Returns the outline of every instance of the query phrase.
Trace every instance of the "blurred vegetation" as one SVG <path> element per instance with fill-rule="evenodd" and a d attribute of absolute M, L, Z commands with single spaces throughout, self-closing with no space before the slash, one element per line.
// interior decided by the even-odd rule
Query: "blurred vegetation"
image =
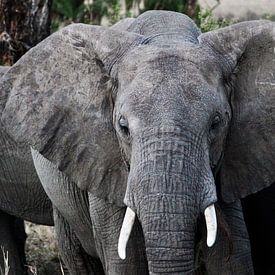
<path fill-rule="evenodd" d="M 273 14 L 274 15 L 270 14 L 266 14 L 261 18 L 264 19 L 274 21 L 275 21 L 275 15 Z"/>
<path fill-rule="evenodd" d="M 213 9 L 215 9 L 219 2 L 211 9 L 205 10 L 201 9 L 196 0 L 144 0 L 140 6 L 142 0 L 125 0 L 124 7 L 121 7 L 121 1 L 119 0 L 53 0 L 52 25 L 52 30 L 54 31 L 73 22 L 80 22 L 90 24 L 102 24 L 103 19 L 110 24 L 112 24 L 124 17 L 132 17 L 133 12 L 133 7 L 135 7 L 135 13 L 140 13 L 150 9 L 170 10 L 180 12 L 186 14 L 192 18 L 202 30 L 204 32 L 208 31 L 229 25 L 233 23 L 233 21 L 224 19 L 220 20 L 214 17 L 212 13 Z M 142 6 L 142 8 L 136 8 Z"/>
<path fill-rule="evenodd" d="M 200 28 L 202 32 L 205 32 L 218 29 L 222 27 L 226 27 L 236 22 L 235 21 L 231 19 L 218 19 L 214 17 L 211 9 L 206 9 L 204 10 L 200 10 L 195 21 Z"/>
<path fill-rule="evenodd" d="M 144 0 L 144 7 L 143 11 L 148 10 L 169 10 L 184 13 L 193 18 L 197 16 L 199 11 L 199 5 L 198 5 L 196 0 L 184 0 L 186 1 L 178 0 Z"/>
<path fill-rule="evenodd" d="M 69 24 L 73 22 L 78 23 L 96 24 L 100 25 L 103 17 L 106 17 L 110 23 L 116 23 L 120 18 L 120 0 L 97 0 L 89 1 L 79 0 L 53 0 L 52 17 L 52 30 L 54 31 L 61 27 Z"/>

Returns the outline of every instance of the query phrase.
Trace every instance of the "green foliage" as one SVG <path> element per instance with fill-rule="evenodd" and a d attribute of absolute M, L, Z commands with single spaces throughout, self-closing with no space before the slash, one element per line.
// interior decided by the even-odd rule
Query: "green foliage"
<path fill-rule="evenodd" d="M 234 21 L 233 20 L 225 19 L 218 19 L 213 16 L 212 10 L 207 9 L 205 10 L 200 10 L 196 19 L 195 20 L 198 26 L 201 30 L 202 32 L 206 32 L 210 31 L 224 27 L 228 26 L 234 23 Z"/>
<path fill-rule="evenodd" d="M 170 10 L 180 12 L 186 12 L 187 0 L 183 1 L 181 0 L 145 0 L 144 2 L 145 10 Z"/>
<path fill-rule="evenodd" d="M 91 23 L 96 24 L 100 24 L 103 16 L 108 16 L 110 7 L 113 4 L 114 0 L 96 0 L 91 4 L 84 4 L 84 0 L 53 0 L 53 6 L 52 27 L 53 31 L 54 31 L 63 26 L 69 24 L 73 22 Z M 120 1 L 116 0 L 115 1 Z"/>
<path fill-rule="evenodd" d="M 110 2 L 114 2 L 112 4 L 111 12 L 107 15 L 109 15 L 110 22 L 113 24 L 120 20 L 120 1 L 118 0 L 114 0 Z"/>
<path fill-rule="evenodd" d="M 85 8 L 83 16 L 80 21 L 80 22 L 90 24 L 95 24 L 99 25 L 101 24 L 101 20 L 103 16 L 107 16 L 108 14 L 109 4 L 110 0 L 108 1 L 96 0 L 91 4 L 85 5 Z"/>
<path fill-rule="evenodd" d="M 73 0 L 53 0 L 52 15 L 52 30 L 54 31 L 58 29 L 58 28 L 69 24 L 73 22 L 81 22 L 81 19 L 84 13 L 85 7 L 83 3 L 83 1 Z"/>
<path fill-rule="evenodd" d="M 77 21 L 82 15 L 85 9 L 85 5 L 82 3 L 76 0 L 55 0 L 57 1 L 53 1 L 53 11 L 57 14 L 63 19 L 66 20 Z"/>
<path fill-rule="evenodd" d="M 52 29 L 55 30 L 72 22 L 80 22 L 90 24 L 96 24 L 100 25 L 103 17 L 106 17 L 112 25 L 121 19 L 121 11 L 120 0 L 95 0 L 89 4 L 84 4 L 84 0 L 53 0 L 53 6 Z M 144 11 L 153 9 L 177 11 L 188 15 L 193 18 L 193 19 L 201 29 L 204 32 L 220 28 L 221 27 L 227 26 L 233 23 L 233 21 L 224 19 L 222 20 L 218 19 L 213 16 L 212 12 L 219 4 L 219 0 L 217 3 L 212 9 L 201 10 L 196 0 L 144 0 Z M 134 4 L 139 4 L 141 0 L 125 0 L 126 8 L 126 14 L 123 16 L 131 17 L 131 9 Z"/>
<path fill-rule="evenodd" d="M 262 16 L 262 19 L 271 20 L 271 21 L 275 21 L 275 14 L 266 14 Z"/>

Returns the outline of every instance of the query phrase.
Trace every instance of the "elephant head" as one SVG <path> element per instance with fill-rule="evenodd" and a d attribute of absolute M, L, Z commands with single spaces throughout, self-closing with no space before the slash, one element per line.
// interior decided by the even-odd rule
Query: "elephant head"
<path fill-rule="evenodd" d="M 2 119 L 9 133 L 18 140 L 26 142 L 52 162 L 81 188 L 112 203 L 128 207 L 121 231 L 118 254 L 124 259 L 126 246 L 134 219 L 138 217 L 144 234 L 149 270 L 152 274 L 161 273 L 181 274 L 189 272 L 194 268 L 194 250 L 195 230 L 198 216 L 205 211 L 207 223 L 209 247 L 215 242 L 216 222 L 214 203 L 217 199 L 217 190 L 224 201 L 231 202 L 270 185 L 275 179 L 274 101 L 274 23 L 267 21 L 255 21 L 242 23 L 207 33 L 201 34 L 191 19 L 179 13 L 154 11 L 145 13 L 126 26 L 126 31 L 95 26 L 75 24 L 55 33 L 27 53 L 9 70 L 1 84 L 1 98 L 6 101 Z M 219 187 L 214 183 L 219 174 Z"/>

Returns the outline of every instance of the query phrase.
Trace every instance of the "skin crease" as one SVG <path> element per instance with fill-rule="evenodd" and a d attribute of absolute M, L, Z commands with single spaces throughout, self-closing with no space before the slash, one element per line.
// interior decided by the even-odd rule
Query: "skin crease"
<path fill-rule="evenodd" d="M 273 149 L 267 152 L 265 148 L 275 148 L 272 138 L 272 121 L 269 110 L 272 106 L 270 71 L 273 67 L 270 49 L 274 40 L 272 35 L 273 25 L 265 21 L 241 23 L 228 28 L 201 35 L 192 21 L 183 15 L 170 12 L 151 11 L 143 14 L 131 23 L 127 20 L 123 33 L 117 24 L 114 30 L 76 24 L 54 34 L 28 54 L 13 69 L 2 86 L 3 98 L 7 100 L 2 120 L 10 134 L 32 145 L 35 166 L 46 192 L 57 209 L 55 217 L 59 230 L 59 242 L 65 258 L 70 263 L 68 243 L 75 248 L 72 253 L 79 259 L 70 270 L 71 274 L 96 273 L 93 269 L 99 259 L 106 274 L 192 274 L 197 266 L 197 252 L 209 274 L 253 274 L 250 246 L 239 199 L 272 183 L 274 178 L 273 161 Z M 127 258 L 123 261 L 118 257 L 117 244 L 120 229 L 125 211 L 125 205 L 135 211 L 137 218 L 127 246 Z M 206 233 L 204 221 L 201 215 L 206 207 L 217 202 L 219 230 L 216 246 L 208 250 L 205 246 Z M 29 64 L 10 89 L 13 75 L 21 71 L 24 64 Z M 87 269 L 87 257 L 80 252 L 82 247 L 92 258 L 88 260 L 94 266 Z M 70 233 L 62 236 L 63 231 Z"/>

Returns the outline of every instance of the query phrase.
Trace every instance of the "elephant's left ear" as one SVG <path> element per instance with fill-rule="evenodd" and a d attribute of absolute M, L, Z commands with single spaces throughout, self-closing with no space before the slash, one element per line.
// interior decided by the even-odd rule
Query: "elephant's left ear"
<path fill-rule="evenodd" d="M 53 34 L 30 50 L 5 73 L 0 82 L 0 111 L 1 117 L 0 126 L 5 128 L 11 137 L 17 142 L 29 145 L 53 164 L 80 188 L 88 191 L 99 197 L 122 205 L 126 186 L 128 172 L 123 162 L 119 145 L 112 122 L 115 93 L 117 85 L 116 80 L 116 70 L 124 56 L 143 39 L 140 35 L 97 26 L 78 24 L 73 24 Z"/>
<path fill-rule="evenodd" d="M 223 162 L 221 168 L 221 187 L 223 199 L 227 202 L 232 202 L 237 198 L 241 198 L 258 191 L 270 185 L 275 182 L 275 23 L 268 21 L 251 21 L 237 24 L 221 29 L 204 34 L 200 38 L 201 43 L 212 49 L 213 54 L 217 55 L 225 77 L 229 82 L 231 89 L 229 97 L 232 108 L 232 119 L 225 149 Z"/>

